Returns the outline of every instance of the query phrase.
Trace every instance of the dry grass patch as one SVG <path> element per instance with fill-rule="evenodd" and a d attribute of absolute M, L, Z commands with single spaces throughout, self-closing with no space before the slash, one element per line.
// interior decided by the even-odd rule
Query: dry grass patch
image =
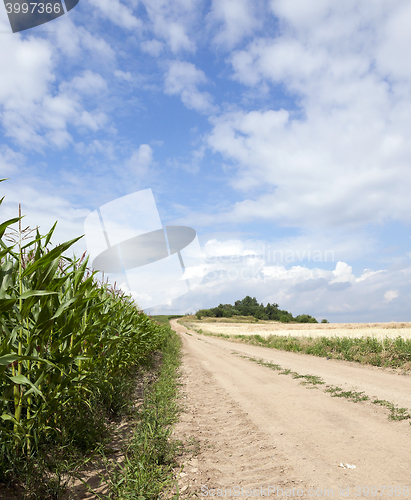
<path fill-rule="evenodd" d="M 408 371 L 411 367 L 411 323 L 328 324 L 288 324 L 269 322 L 249 324 L 240 323 L 191 321 L 184 322 L 187 327 L 203 334 L 227 338 L 235 342 L 240 342 L 288 351 L 359 362 L 376 366 L 388 366 Z"/>
<path fill-rule="evenodd" d="M 289 336 L 302 338 L 307 337 L 315 338 L 324 337 L 330 338 L 335 337 L 358 338 L 371 337 L 380 340 L 387 338 L 395 339 L 399 336 L 404 339 L 411 339 L 411 322 L 369 323 L 346 323 L 320 324 L 305 323 L 291 324 L 276 322 L 261 321 L 252 323 L 244 321 L 236 322 L 222 318 L 207 318 L 207 320 L 195 321 L 191 318 L 187 318 L 194 329 L 201 329 L 213 334 L 234 335 L 259 335 L 263 337 L 267 337 L 271 335 Z M 208 321 L 211 319 L 220 321 Z"/>

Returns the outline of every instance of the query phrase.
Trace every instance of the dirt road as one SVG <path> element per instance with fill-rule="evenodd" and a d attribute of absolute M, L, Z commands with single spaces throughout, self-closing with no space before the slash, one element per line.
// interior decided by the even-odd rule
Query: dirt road
<path fill-rule="evenodd" d="M 171 324 L 183 339 L 183 390 L 187 408 L 175 430 L 176 437 L 190 437 L 200 442 L 201 450 L 198 456 L 186 465 L 181 483 L 186 490 L 197 491 L 200 497 L 211 496 L 234 496 L 241 498 L 248 496 L 246 490 L 254 496 L 313 498 L 359 498 L 367 496 L 406 498 L 411 496 L 411 427 L 408 420 L 388 421 L 389 412 L 385 407 L 370 403 L 374 399 L 386 400 L 394 404 L 411 409 L 411 377 L 380 369 L 337 360 L 331 360 L 231 342 L 220 339 L 198 335 L 173 320 Z M 324 379 L 325 385 L 301 385 L 301 380 L 260 365 L 243 356 L 253 357 L 277 364 L 303 375 L 315 375 Z M 327 385 L 363 392 L 370 397 L 369 401 L 353 402 L 347 399 L 333 397 L 324 391 Z"/>

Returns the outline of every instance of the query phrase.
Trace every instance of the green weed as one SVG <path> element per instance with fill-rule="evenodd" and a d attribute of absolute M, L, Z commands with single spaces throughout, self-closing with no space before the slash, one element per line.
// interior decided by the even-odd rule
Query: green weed
<path fill-rule="evenodd" d="M 369 400 L 369 398 L 364 392 L 350 391 L 343 391 L 343 389 L 335 386 L 331 386 L 325 390 L 324 392 L 326 392 L 330 393 L 332 397 L 342 397 L 346 398 L 355 403 L 359 402 L 360 401 L 364 401 Z"/>
<path fill-rule="evenodd" d="M 243 355 L 240 356 L 256 363 L 260 365 L 265 366 L 271 369 L 279 372 L 279 375 L 289 375 L 291 374 L 294 379 L 304 378 L 306 380 L 300 384 L 307 386 L 314 386 L 326 383 L 320 377 L 313 375 L 302 375 L 289 369 L 283 369 L 280 365 L 269 362 L 264 361 L 264 360 L 251 357 Z M 233 354 L 238 354 L 234 352 Z"/>
<path fill-rule="evenodd" d="M 371 402 L 374 404 L 376 404 L 387 407 L 390 411 L 389 419 L 394 421 L 398 421 L 402 420 L 411 419 L 411 414 L 410 414 L 408 409 L 406 408 L 400 408 L 396 405 L 385 400 L 379 400 L 377 399 Z"/>

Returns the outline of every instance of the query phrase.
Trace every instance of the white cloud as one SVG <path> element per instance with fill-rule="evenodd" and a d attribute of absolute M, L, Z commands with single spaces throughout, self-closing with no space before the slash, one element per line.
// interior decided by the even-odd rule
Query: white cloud
<path fill-rule="evenodd" d="M 252 255 L 257 255 L 256 245 L 248 245 L 246 246 L 244 242 L 240 240 L 235 240 L 233 239 L 224 241 L 220 241 L 214 238 L 207 241 L 204 246 L 203 251 L 204 257 L 210 260 L 222 257 L 224 259 L 228 259 L 229 260 L 232 256 L 237 258 Z"/>
<path fill-rule="evenodd" d="M 24 156 L 20 153 L 15 152 L 8 147 L 4 145 L 0 147 L 0 178 L 4 178 L 12 174 L 16 174 L 20 165 L 24 163 Z"/>
<path fill-rule="evenodd" d="M 98 58 L 100 68 L 108 64 L 112 64 L 115 60 L 115 53 L 113 49 L 107 41 L 96 33 L 92 33 L 81 26 L 75 25 L 70 16 L 64 16 L 59 19 L 59 24 L 58 28 L 51 38 L 54 47 L 60 51 L 64 56 L 70 59 L 76 59 L 77 63 L 82 60 L 90 57 L 94 58 Z"/>
<path fill-rule="evenodd" d="M 200 148 L 192 150 L 189 157 L 179 157 L 169 158 L 167 161 L 167 165 L 175 169 L 183 170 L 191 174 L 196 174 L 200 172 L 200 163 L 204 156 L 206 147 L 202 145 Z"/>
<path fill-rule="evenodd" d="M 240 257 L 243 259 L 247 256 L 252 256 L 265 262 L 265 266 L 284 266 L 297 265 L 311 267 L 330 265 L 336 266 L 342 258 L 352 261 L 359 260 L 367 260 L 375 251 L 378 243 L 374 236 L 363 232 L 326 232 L 321 231 L 306 231 L 298 236 L 278 238 L 271 240 L 246 239 L 242 240 L 232 237 L 222 241 L 214 236 L 207 240 L 202 248 L 206 259 L 216 259 L 223 255 L 229 262 L 232 255 L 234 262 L 238 262 Z M 194 227 L 200 227 L 194 216 L 187 218 L 181 218 L 172 222 L 179 225 L 188 225 Z M 372 271 L 367 268 L 357 280 L 362 280 L 383 271 Z M 360 238 L 362 243 L 361 248 L 357 245 Z M 330 279 L 334 279 L 335 275 L 330 275 Z"/>
<path fill-rule="evenodd" d="M 196 11 L 199 2 L 196 0 L 173 0 L 173 2 L 166 0 L 142 0 L 150 20 L 152 30 L 156 36 L 165 40 L 168 46 L 173 53 L 177 53 L 181 51 L 187 51 L 191 52 L 195 51 L 195 43 L 190 37 L 190 31 L 192 30 L 194 20 L 198 14 Z M 155 46 L 151 45 L 154 55 L 159 46 Z"/>
<path fill-rule="evenodd" d="M 360 277 L 356 278 L 356 281 L 359 282 L 369 278 L 374 275 L 376 275 L 385 271 L 383 270 L 374 271 L 369 269 L 365 269 L 363 273 Z"/>
<path fill-rule="evenodd" d="M 251 34 L 256 28 L 261 27 L 261 20 L 257 19 L 256 14 L 258 11 L 262 12 L 262 7 L 261 3 L 254 0 L 213 0 L 211 10 L 209 17 L 211 24 L 221 25 L 218 32 L 214 38 L 216 44 L 225 46 L 230 49 L 237 44 L 245 37 Z"/>
<path fill-rule="evenodd" d="M 123 28 L 130 30 L 142 29 L 142 21 L 133 15 L 132 10 L 123 4 L 118 0 L 91 0 L 90 3 L 96 8 L 108 19 L 115 24 Z"/>
<path fill-rule="evenodd" d="M 336 267 L 334 271 L 332 271 L 334 277 L 330 282 L 330 284 L 337 283 L 351 282 L 355 281 L 355 277 L 352 273 L 352 266 L 349 266 L 347 263 L 343 262 L 337 262 Z"/>
<path fill-rule="evenodd" d="M 388 290 L 384 295 L 384 299 L 388 302 L 390 302 L 399 296 L 398 291 L 394 290 Z"/>
<path fill-rule="evenodd" d="M 95 131 L 104 126 L 107 119 L 101 110 L 85 109 L 89 102 L 83 102 L 84 97 L 97 96 L 107 90 L 106 81 L 98 74 L 87 69 L 81 74 L 73 74 L 71 81 L 63 81 L 57 88 L 56 84 L 57 64 L 62 53 L 71 56 L 79 56 L 78 49 L 81 40 L 83 54 L 89 50 L 94 51 L 100 40 L 82 29 L 77 28 L 64 17 L 54 38 L 47 40 L 28 35 L 24 40 L 19 34 L 4 37 L 0 60 L 0 64 L 3 68 L 0 84 L 0 118 L 6 136 L 11 138 L 17 145 L 29 150 L 42 151 L 49 147 L 64 148 L 73 141 L 67 129 L 69 124 Z M 111 59 L 111 53 L 108 49 L 100 59 L 102 63 Z M 102 49 L 109 48 L 104 41 Z M 75 39 L 74 45 L 69 44 Z"/>
<path fill-rule="evenodd" d="M 100 74 L 93 72 L 89 70 L 85 70 L 81 76 L 76 76 L 69 82 L 63 82 L 60 86 L 60 90 L 64 92 L 76 93 L 78 92 L 85 95 L 94 95 L 98 93 L 107 89 L 107 84 Z"/>
<path fill-rule="evenodd" d="M 75 146 L 78 153 L 84 156 L 89 155 L 101 155 L 108 159 L 113 160 L 115 159 L 115 148 L 113 143 L 109 141 L 92 140 L 88 145 L 82 142 L 78 142 Z"/>
<path fill-rule="evenodd" d="M 411 42 L 411 36 L 409 28 L 411 20 L 411 7 L 409 3 L 403 1 L 401 2 L 396 2 L 396 8 L 391 11 L 380 35 L 380 42 L 377 47 L 376 54 L 377 54 L 376 61 L 379 69 L 387 75 L 391 79 L 407 82 L 411 76 L 411 70 L 409 64 L 409 53 L 406 48 Z"/>
<path fill-rule="evenodd" d="M 206 92 L 200 92 L 196 86 L 207 83 L 207 79 L 203 71 L 199 69 L 192 63 L 180 61 L 173 61 L 170 65 L 165 77 L 165 92 L 170 95 L 180 95 L 183 103 L 187 108 L 206 113 L 214 112 L 215 108 L 212 103 L 212 98 L 210 94 Z"/>
<path fill-rule="evenodd" d="M 263 194 L 251 196 L 234 204 L 226 219 L 239 222 L 257 219 L 272 219 L 284 225 L 303 226 L 351 226 L 395 220 L 410 221 L 411 203 L 407 187 L 411 179 L 408 160 L 411 154 L 411 144 L 407 139 L 411 123 L 411 85 L 407 51 L 409 32 L 405 27 L 411 15 L 411 7 L 405 2 L 398 0 L 389 5 L 377 0 L 370 10 L 368 5 L 349 2 L 273 0 L 271 6 L 280 26 L 277 37 L 256 37 L 245 49 L 232 53 L 233 78 L 254 89 L 261 88 L 264 95 L 271 89 L 274 97 L 276 86 L 281 85 L 298 106 L 293 112 L 286 109 L 229 111 L 211 119 L 213 128 L 207 139 L 212 150 L 221 154 L 225 163 L 231 162 L 238 170 L 231 171 L 230 181 L 233 188 L 249 193 L 257 187 Z"/>
<path fill-rule="evenodd" d="M 51 71 L 51 52 L 44 52 L 48 55 L 37 67 L 38 74 L 33 75 L 30 69 L 30 63 L 25 64 L 25 51 L 40 49 L 36 42 L 23 48 L 21 72 L 16 72 L 21 81 L 16 82 L 14 88 L 3 89 L 3 97 L 0 89 L 0 103 L 3 107 L 3 125 L 6 131 L 6 135 L 12 138 L 17 143 L 27 149 L 41 150 L 50 145 L 60 148 L 65 148 L 73 140 L 67 129 L 69 123 L 95 131 L 103 127 L 107 120 L 106 114 L 98 111 L 89 111 L 84 109 L 83 97 L 95 96 L 106 91 L 106 82 L 100 75 L 87 70 L 80 76 L 76 76 L 70 81 L 63 81 L 54 95 L 50 92 L 53 78 Z M 34 87 L 39 80 L 37 87 L 34 92 L 22 87 L 26 85 L 27 79 L 32 77 Z M 14 47 L 18 55 L 21 48 L 17 43 Z M 45 75 L 40 75 L 43 70 Z"/>
<path fill-rule="evenodd" d="M 324 50 L 310 50 L 293 38 L 285 36 L 274 40 L 262 38 L 255 39 L 246 50 L 234 52 L 232 58 L 232 64 L 235 72 L 234 77 L 246 85 L 254 85 L 266 79 L 276 83 L 284 81 L 294 90 L 303 91 L 308 78 L 323 70 L 327 62 Z"/>
<path fill-rule="evenodd" d="M 231 239 L 223 241 L 213 238 L 205 243 L 202 250 L 204 259 L 208 267 L 208 271 L 223 271 L 227 273 L 244 268 L 249 269 L 254 268 L 254 277 L 264 283 L 267 279 L 286 280 L 293 280 L 293 284 L 311 280 L 325 280 L 330 285 L 337 283 L 344 283 L 351 284 L 357 281 L 363 281 L 383 271 L 372 272 L 365 270 L 360 279 L 356 279 L 351 266 L 344 262 L 336 261 L 334 270 L 328 270 L 321 267 L 330 259 L 334 257 L 334 252 L 330 253 L 323 249 L 302 248 L 298 246 L 298 241 L 294 240 L 294 248 L 292 248 L 291 241 L 283 241 L 277 244 L 252 241 L 245 242 L 237 239 Z M 333 263 L 333 259 L 329 262 Z"/>
<path fill-rule="evenodd" d="M 105 113 L 99 112 L 89 112 L 84 110 L 74 121 L 75 124 L 80 127 L 84 127 L 91 130 L 95 132 L 103 128 L 107 121 L 107 117 Z"/>
<path fill-rule="evenodd" d="M 278 265 L 276 266 L 266 266 L 261 270 L 263 275 L 265 279 L 283 281 L 290 280 L 294 281 L 301 282 L 308 280 L 321 278 L 325 275 L 330 275 L 330 272 L 325 271 L 320 269 L 309 269 L 302 266 L 293 266 L 288 269 L 282 265 Z"/>
<path fill-rule="evenodd" d="M 146 174 L 153 160 L 153 152 L 151 148 L 148 144 L 143 144 L 139 146 L 138 150 L 134 151 L 129 159 L 127 160 L 126 165 L 130 171 L 138 176 L 142 176 Z"/>
<path fill-rule="evenodd" d="M 141 43 L 141 47 L 143 51 L 155 57 L 159 56 L 162 51 L 163 51 L 164 47 L 163 43 L 157 40 L 153 39 L 154 40 L 148 40 L 144 42 Z"/>
<path fill-rule="evenodd" d="M 10 109 L 20 106 L 30 105 L 32 102 L 42 98 L 47 91 L 50 83 L 54 81 L 52 54 L 52 48 L 49 42 L 40 39 L 30 38 L 26 40 L 22 40 L 19 36 L 4 36 L 2 42 L 2 50 L 0 53 L 0 64 L 2 68 L 2 77 L 0 83 L 0 104 Z"/>
<path fill-rule="evenodd" d="M 121 70 L 116 70 L 114 73 L 115 77 L 119 79 L 120 80 L 124 80 L 129 82 L 132 81 L 132 76 L 130 72 L 125 72 Z"/>
<path fill-rule="evenodd" d="M 284 224 L 297 225 L 361 224 L 369 222 L 381 223 L 391 218 L 410 221 L 411 200 L 405 187 L 411 179 L 407 159 L 411 153 L 411 145 L 406 139 L 411 123 L 411 100 L 400 95 L 402 90 L 389 87 L 386 81 L 372 70 L 372 54 L 362 53 L 351 55 L 348 51 L 337 57 L 326 46 L 318 47 L 285 35 L 275 40 L 256 40 L 249 48 L 234 55 L 233 64 L 236 78 L 248 85 L 269 84 L 283 84 L 292 92 L 297 92 L 301 113 L 269 110 L 228 112 L 212 120 L 214 127 L 208 138 L 208 143 L 213 150 L 238 166 L 238 173 L 231 178 L 233 188 L 247 191 L 256 187 L 265 187 L 265 194 L 255 199 L 244 200 L 233 207 L 233 216 L 240 220 L 264 217 L 275 219 Z"/>

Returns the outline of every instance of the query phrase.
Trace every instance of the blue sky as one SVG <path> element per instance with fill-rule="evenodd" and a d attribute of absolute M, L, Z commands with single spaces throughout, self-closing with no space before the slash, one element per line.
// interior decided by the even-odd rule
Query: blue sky
<path fill-rule="evenodd" d="M 305 313 L 332 321 L 405 321 L 410 319 L 411 238 L 411 143 L 408 139 L 411 128 L 410 2 L 403 0 L 365 2 L 316 0 L 82 0 L 74 10 L 48 24 L 12 35 L 4 8 L 0 8 L 0 176 L 10 178 L 0 186 L 5 199 L 1 208 L 2 220 L 16 215 L 20 201 L 27 225 L 38 226 L 43 234 L 58 220 L 54 245 L 84 233 L 84 217 L 101 205 L 135 191 L 151 188 L 163 223 L 190 226 L 198 232 L 206 275 L 200 287 L 157 310 L 184 313 L 254 295 L 260 303 L 275 302 L 295 315 Z M 78 256 L 87 248 L 84 238 L 73 248 Z"/>

